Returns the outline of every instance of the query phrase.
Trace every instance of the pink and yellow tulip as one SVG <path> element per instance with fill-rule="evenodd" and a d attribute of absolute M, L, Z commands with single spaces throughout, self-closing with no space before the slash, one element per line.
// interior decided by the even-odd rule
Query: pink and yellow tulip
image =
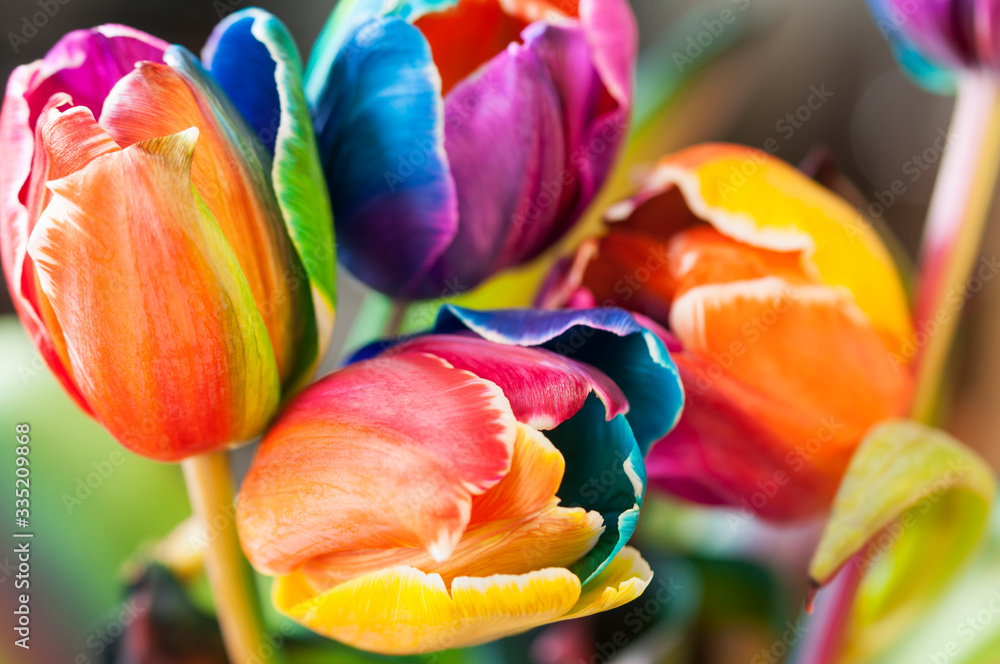
<path fill-rule="evenodd" d="M 651 443 L 675 425 L 683 398 L 675 367 L 661 342 L 623 310 L 478 312 L 446 306 L 429 334 L 364 349 L 349 365 L 311 386 L 290 404 L 262 441 L 242 488 L 237 507 L 237 524 L 245 554 L 258 570 L 277 577 L 274 598 L 278 610 L 319 633 L 362 649 L 391 654 L 427 652 L 484 642 L 540 625 L 610 609 L 639 596 L 652 578 L 648 564 L 626 543 L 634 531 L 645 488 L 643 457 Z"/>
<path fill-rule="evenodd" d="M 871 425 L 905 413 L 913 381 L 907 365 L 912 332 L 905 292 L 889 253 L 865 218 L 843 200 L 782 161 L 763 152 L 732 145 L 699 145 L 661 160 L 639 195 L 610 209 L 606 236 L 583 244 L 574 259 L 555 271 L 541 298 L 547 306 L 620 305 L 646 316 L 650 327 L 659 330 L 679 368 L 688 401 L 679 425 L 654 448 L 646 464 L 654 485 L 698 502 L 731 505 L 774 520 L 814 515 L 828 508 L 850 457 Z"/>
<path fill-rule="evenodd" d="M 0 246 L 5 276 L 18 313 L 47 364 L 76 401 L 130 450 L 160 460 L 176 460 L 252 438 L 262 432 L 284 397 L 307 381 L 325 350 L 333 321 L 333 249 L 330 213 L 301 82 L 300 66 L 293 42 L 282 24 L 264 11 L 250 10 L 232 15 L 217 28 L 206 47 L 204 65 L 186 50 L 125 26 L 111 25 L 68 33 L 43 59 L 16 69 L 10 77 L 0 119 L 0 140 L 7 162 L 0 178 Z M 269 134 L 257 122 L 262 116 L 275 123 Z"/>

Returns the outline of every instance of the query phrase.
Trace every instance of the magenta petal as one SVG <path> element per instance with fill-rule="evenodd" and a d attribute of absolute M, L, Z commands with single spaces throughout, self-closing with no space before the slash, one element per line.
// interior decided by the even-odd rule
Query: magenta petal
<path fill-rule="evenodd" d="M 142 61 L 162 62 L 163 53 L 169 45 L 164 41 L 138 30 L 122 25 L 108 24 L 87 30 L 79 30 L 68 33 L 47 53 L 29 84 L 26 96 L 32 113 L 29 120 L 32 127 L 44 105 L 53 94 L 62 92 L 71 95 L 74 104 L 87 106 L 98 120 L 105 97 L 119 80 L 134 69 L 136 63 Z"/>
<path fill-rule="evenodd" d="M 628 411 L 628 402 L 623 392 L 607 375 L 595 368 L 543 349 L 496 344 L 477 337 L 454 334 L 416 337 L 395 347 L 391 353 L 430 353 L 457 367 L 499 385 L 509 402 L 517 420 L 539 429 L 550 430 L 571 417 L 582 407 L 589 393 L 594 392 L 605 405 L 607 420 Z"/>
<path fill-rule="evenodd" d="M 634 66 L 638 49 L 638 30 L 634 16 L 626 0 L 581 0 L 579 7 L 580 19 L 592 49 L 594 64 L 610 94 L 627 112 L 630 107 L 633 87 Z"/>
<path fill-rule="evenodd" d="M 471 287 L 506 265 L 516 262 L 520 255 L 542 243 L 563 206 L 559 199 L 541 198 L 543 183 L 553 183 L 557 197 L 561 189 L 560 178 L 566 159 L 562 112 L 558 92 L 545 63 L 533 47 L 514 44 L 490 61 L 478 75 L 461 81 L 445 99 L 445 146 L 458 194 L 459 226 L 455 238 L 435 266 L 435 283 L 452 278 L 459 290 Z M 534 208 L 536 200 L 547 204 Z"/>
<path fill-rule="evenodd" d="M 586 23 L 606 11 L 587 9 L 596 14 L 559 26 L 539 22 L 532 24 L 522 33 L 524 44 L 513 44 L 452 90 L 445 100 L 445 148 L 455 177 L 460 222 L 456 238 L 434 268 L 439 281 L 450 277 L 461 287 L 476 284 L 491 273 L 531 259 L 558 239 L 583 213 L 607 175 L 627 131 L 631 81 L 631 60 L 634 50 L 629 29 L 615 52 L 603 42 L 611 33 L 591 30 Z"/>

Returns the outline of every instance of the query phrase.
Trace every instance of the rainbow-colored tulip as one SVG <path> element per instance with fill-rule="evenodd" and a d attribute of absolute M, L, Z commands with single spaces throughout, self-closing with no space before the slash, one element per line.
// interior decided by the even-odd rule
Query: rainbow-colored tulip
<path fill-rule="evenodd" d="M 953 84 L 950 71 L 985 71 L 995 75 L 1000 74 L 1000 4 L 992 0 L 868 0 L 869 7 L 880 31 L 890 42 L 897 58 L 905 70 L 930 89 L 944 89 Z"/>
<path fill-rule="evenodd" d="M 628 132 L 637 41 L 636 23 L 626 0 L 403 0 L 389 4 L 378 0 L 344 0 L 338 3 L 311 56 L 307 85 L 336 222 L 340 256 L 345 266 L 369 286 L 399 299 L 436 298 L 468 290 L 500 270 L 530 260 L 562 236 L 582 214 L 603 183 Z"/>
<path fill-rule="evenodd" d="M 309 387 L 290 404 L 263 439 L 240 492 L 236 520 L 245 554 L 258 571 L 277 577 L 273 596 L 278 609 L 310 629 L 358 648 L 389 654 L 419 653 L 477 644 L 544 624 L 614 608 L 640 595 L 651 579 L 650 568 L 635 550 L 625 546 L 636 526 L 646 482 L 643 458 L 649 446 L 676 424 L 683 398 L 677 371 L 662 343 L 624 311 L 614 309 L 549 312 L 518 310 L 487 312 L 445 307 L 429 333 L 364 349 L 349 365 Z"/>
<path fill-rule="evenodd" d="M 583 243 L 574 260 L 565 262 L 553 274 L 540 299 L 544 306 L 622 306 L 643 315 L 642 320 L 665 341 L 684 381 L 687 404 L 678 426 L 654 447 L 646 464 L 652 484 L 697 502 L 734 506 L 765 518 L 790 519 L 814 515 L 828 508 L 850 457 L 871 425 L 905 412 L 913 381 L 908 366 L 914 343 L 905 291 L 889 253 L 865 218 L 841 198 L 767 152 L 731 145 L 708 143 L 661 159 L 639 195 L 610 209 L 606 236 Z"/>
<path fill-rule="evenodd" d="M 261 433 L 284 397 L 307 381 L 325 351 L 333 323 L 334 251 L 329 207 L 301 81 L 301 66 L 292 40 L 281 22 L 265 12 L 249 9 L 232 15 L 217 27 L 206 46 L 203 64 L 186 50 L 125 26 L 109 25 L 68 33 L 43 59 L 17 68 L 9 78 L 0 121 L 0 142 L 7 162 L 0 176 L 0 247 L 5 275 L 17 312 L 46 362 L 81 407 L 96 418 L 126 447 L 149 458 L 173 461 L 250 439 Z"/>

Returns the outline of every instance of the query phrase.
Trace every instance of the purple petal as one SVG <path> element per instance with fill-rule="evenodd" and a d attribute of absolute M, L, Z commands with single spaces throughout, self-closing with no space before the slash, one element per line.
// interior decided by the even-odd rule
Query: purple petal
<path fill-rule="evenodd" d="M 71 95 L 75 105 L 87 106 L 98 120 L 106 96 L 119 80 L 134 69 L 136 63 L 142 61 L 162 62 L 163 53 L 169 45 L 161 40 L 143 32 L 123 25 L 107 24 L 88 30 L 79 30 L 68 33 L 47 53 L 29 86 L 26 96 L 31 109 L 30 123 L 33 127 L 39 113 L 52 95 L 61 92 Z"/>
<path fill-rule="evenodd" d="M 607 176 L 627 131 L 634 43 L 630 11 L 621 16 L 610 8 L 595 10 L 588 5 L 580 20 L 557 26 L 537 21 L 522 33 L 524 44 L 514 44 L 452 90 L 445 101 L 445 143 L 458 194 L 460 224 L 456 238 L 434 269 L 438 281 L 450 278 L 460 286 L 470 287 L 498 270 L 530 260 L 557 240 L 581 215 Z M 601 19 L 607 12 L 609 25 L 593 31 L 588 22 Z M 617 45 L 607 43 L 615 30 L 621 33 Z"/>

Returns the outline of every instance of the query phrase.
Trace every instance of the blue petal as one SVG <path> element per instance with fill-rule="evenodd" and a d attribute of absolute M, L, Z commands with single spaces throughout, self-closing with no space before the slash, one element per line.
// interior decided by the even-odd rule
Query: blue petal
<path fill-rule="evenodd" d="M 311 99 L 320 152 L 328 184 L 343 264 L 357 277 L 379 291 L 397 297 L 407 297 L 452 240 L 457 230 L 457 205 L 454 185 L 443 144 L 443 108 L 440 79 L 424 35 L 401 18 L 377 18 L 357 28 L 337 55 L 318 95 Z"/>
<path fill-rule="evenodd" d="M 905 35 L 891 15 L 889 3 L 882 0 L 868 0 L 868 6 L 875 22 L 883 36 L 889 42 L 891 50 L 903 72 L 917 84 L 932 93 L 944 95 L 954 94 L 957 86 L 956 73 L 943 64 L 935 62 L 925 57 L 915 43 Z"/>
<path fill-rule="evenodd" d="M 306 70 L 306 89 L 308 97 L 315 99 L 319 97 L 333 68 L 334 62 L 353 34 L 364 25 L 384 16 L 395 16 L 411 22 L 427 13 L 445 10 L 458 4 L 458 0 L 400 0 L 394 3 L 388 3 L 383 0 L 339 0 L 314 45 Z"/>
<path fill-rule="evenodd" d="M 592 550 L 571 568 L 585 583 L 599 573 L 627 542 L 634 532 L 646 485 L 646 473 L 641 451 L 624 416 L 618 416 L 609 421 L 605 420 L 605 409 L 597 397 L 591 394 L 579 412 L 545 435 L 562 453 L 566 462 L 566 470 L 557 494 L 563 506 L 584 508 L 602 513 L 606 529 Z"/>
<path fill-rule="evenodd" d="M 246 9 L 230 15 L 216 26 L 203 49 L 203 60 L 206 67 L 253 129 L 273 156 L 277 132 L 280 120 L 281 108 L 275 74 L 277 64 L 266 47 L 253 33 L 253 27 L 259 18 L 270 15 L 258 9 Z"/>
<path fill-rule="evenodd" d="M 539 346 L 597 367 L 618 384 L 629 401 L 630 409 L 626 416 L 642 453 L 674 427 L 680 416 L 684 398 L 679 373 L 667 350 L 655 334 L 641 327 L 627 311 L 612 308 L 552 311 L 542 310 L 512 310 L 478 311 L 445 304 L 439 313 L 434 332 L 450 332 L 467 329 L 493 342 L 527 346 Z"/>

